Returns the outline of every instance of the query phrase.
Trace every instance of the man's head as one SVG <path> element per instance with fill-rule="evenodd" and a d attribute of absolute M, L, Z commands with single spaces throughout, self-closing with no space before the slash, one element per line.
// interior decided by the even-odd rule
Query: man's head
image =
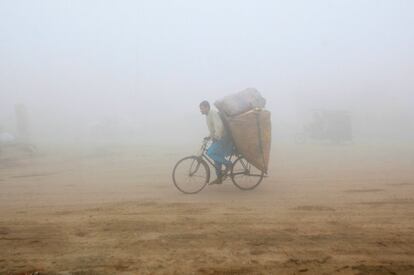
<path fill-rule="evenodd" d="M 210 103 L 208 101 L 205 101 L 201 102 L 199 106 L 200 108 L 201 113 L 204 115 L 208 115 L 209 112 L 211 107 L 210 108 Z"/>

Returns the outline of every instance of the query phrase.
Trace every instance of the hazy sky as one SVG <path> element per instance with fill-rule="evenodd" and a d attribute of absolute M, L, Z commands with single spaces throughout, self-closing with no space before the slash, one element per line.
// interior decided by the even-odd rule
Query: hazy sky
<path fill-rule="evenodd" d="M 204 99 L 212 100 L 248 87 L 257 87 L 267 99 L 275 118 L 285 121 L 297 113 L 310 108 L 344 108 L 375 118 L 386 116 L 389 120 L 413 118 L 411 110 L 414 103 L 414 1 L 382 0 L 356 1 L 172 1 L 57 1 L 24 1 L 0 0 L 0 119 L 10 120 L 15 103 L 25 103 L 36 122 L 43 127 L 57 127 L 63 123 L 93 123 L 104 117 L 116 117 L 143 125 L 160 125 L 166 120 L 171 127 L 171 121 L 184 120 L 193 114 L 195 118 L 189 121 L 196 124 L 202 121 L 197 110 L 198 103 Z"/>

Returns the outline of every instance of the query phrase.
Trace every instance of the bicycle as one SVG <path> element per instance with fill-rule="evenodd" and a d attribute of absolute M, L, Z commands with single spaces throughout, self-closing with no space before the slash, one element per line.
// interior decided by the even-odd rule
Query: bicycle
<path fill-rule="evenodd" d="M 172 177 L 174 184 L 179 191 L 186 194 L 194 194 L 198 193 L 202 190 L 209 184 L 211 172 L 209 164 L 215 168 L 214 161 L 209 158 L 207 154 L 207 148 L 209 143 L 209 139 L 204 139 L 199 153 L 196 155 L 186 157 L 178 161 L 173 170 Z M 240 189 L 245 191 L 254 189 L 260 184 L 265 176 L 264 172 L 256 168 L 252 165 L 241 155 L 235 151 L 227 158 L 231 163 L 231 169 L 223 170 L 222 182 L 223 182 L 230 177 L 234 185 Z"/>

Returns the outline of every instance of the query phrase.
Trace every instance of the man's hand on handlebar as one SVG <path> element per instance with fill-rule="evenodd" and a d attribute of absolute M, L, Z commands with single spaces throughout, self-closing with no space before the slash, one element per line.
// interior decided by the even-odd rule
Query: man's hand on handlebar
<path fill-rule="evenodd" d="M 216 137 L 212 137 L 208 136 L 210 137 L 206 137 L 205 136 L 204 141 L 209 141 L 216 142 L 220 139 L 214 138 Z"/>

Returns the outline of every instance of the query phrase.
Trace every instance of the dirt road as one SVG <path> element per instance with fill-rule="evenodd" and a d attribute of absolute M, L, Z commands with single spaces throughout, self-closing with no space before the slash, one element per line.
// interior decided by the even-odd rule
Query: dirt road
<path fill-rule="evenodd" d="M 0 261 L 0 274 L 23 274 L 37 271 L 41 274 L 405 274 L 414 274 L 414 147 L 367 145 L 338 146 L 304 145 L 298 146 L 278 144 L 273 150 L 270 176 L 254 191 L 244 192 L 237 189 L 229 182 L 215 186 L 209 186 L 198 195 L 182 195 L 173 186 L 170 177 L 172 167 L 179 158 L 191 152 L 181 148 L 156 148 L 138 146 L 101 148 L 82 150 L 78 148 L 41 149 L 37 155 L 30 157 L 20 153 L 4 152 L 0 158 Z"/>

